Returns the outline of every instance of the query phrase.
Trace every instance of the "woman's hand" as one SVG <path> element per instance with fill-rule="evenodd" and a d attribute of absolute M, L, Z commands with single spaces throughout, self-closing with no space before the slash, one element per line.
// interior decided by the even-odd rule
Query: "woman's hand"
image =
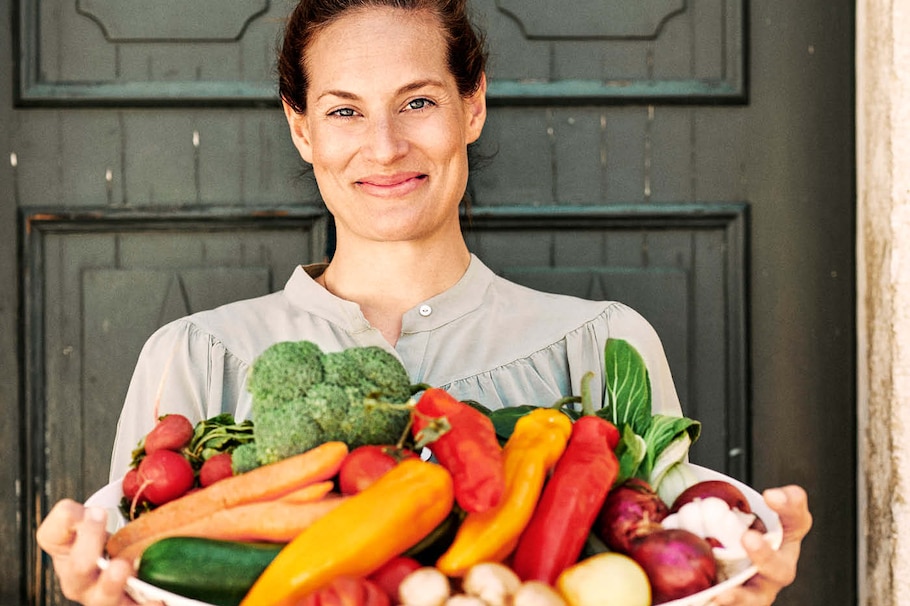
<path fill-rule="evenodd" d="M 107 537 L 106 526 L 106 511 L 99 508 L 86 508 L 73 500 L 63 499 L 54 506 L 37 530 L 36 537 L 39 547 L 50 555 L 64 595 L 71 600 L 90 606 L 122 606 L 136 604 L 124 592 L 126 581 L 133 571 L 130 563 L 124 560 L 113 559 L 105 572 L 99 569 L 97 562 L 102 555 Z"/>
<path fill-rule="evenodd" d="M 779 515 L 783 530 L 783 539 L 779 550 L 772 549 L 757 531 L 747 531 L 743 537 L 743 545 L 751 560 L 758 568 L 758 574 L 741 586 L 733 589 L 716 598 L 713 603 L 718 606 L 766 606 L 772 604 L 780 590 L 794 581 L 801 547 L 801 542 L 812 526 L 812 517 L 809 511 L 806 492 L 800 487 L 791 485 L 779 488 L 767 489 L 763 494 L 766 503 Z"/>

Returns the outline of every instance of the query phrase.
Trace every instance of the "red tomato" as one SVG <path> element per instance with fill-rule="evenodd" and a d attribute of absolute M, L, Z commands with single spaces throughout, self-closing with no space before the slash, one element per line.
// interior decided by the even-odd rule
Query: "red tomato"
<path fill-rule="evenodd" d="M 368 580 L 377 584 L 388 596 L 392 604 L 397 604 L 399 601 L 399 587 L 403 579 L 409 574 L 422 566 L 416 559 L 404 556 L 396 556 L 368 576 Z"/>
<path fill-rule="evenodd" d="M 373 582 L 366 579 L 348 576 L 339 576 L 332 580 L 330 584 L 306 596 L 298 602 L 296 606 L 390 606 L 390 602 L 384 591 Z"/>
<path fill-rule="evenodd" d="M 160 418 L 155 426 L 146 436 L 144 442 L 144 448 L 147 455 L 160 450 L 167 450 L 178 451 L 188 444 L 194 435 L 194 427 L 187 417 L 177 414 L 169 414 Z"/>
<path fill-rule="evenodd" d="M 183 495 L 192 488 L 194 481 L 194 473 L 191 465 L 188 460 L 178 453 L 168 450 L 159 450 L 145 456 L 138 466 L 138 477 L 140 481 L 140 496 L 157 505 L 173 500 Z"/>
<path fill-rule="evenodd" d="M 411 450 L 403 449 L 393 445 L 365 445 L 353 449 L 346 457 L 341 466 L 339 473 L 339 488 L 342 494 L 349 495 L 357 494 L 373 483 L 380 477 L 403 460 L 419 456 Z"/>
<path fill-rule="evenodd" d="M 232 464 L 232 458 L 230 453 L 218 453 L 206 460 L 201 467 L 199 473 L 199 479 L 201 487 L 205 487 L 215 482 L 233 475 Z"/>

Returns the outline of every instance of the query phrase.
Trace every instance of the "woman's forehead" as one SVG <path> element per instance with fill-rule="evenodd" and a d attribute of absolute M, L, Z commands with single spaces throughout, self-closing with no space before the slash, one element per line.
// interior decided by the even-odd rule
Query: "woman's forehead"
<path fill-rule="evenodd" d="M 355 85 L 368 79 L 403 77 L 449 79 L 446 41 L 438 19 L 427 11 L 413 11 L 384 7 L 372 7 L 349 11 L 316 34 L 306 50 L 305 66 L 311 87 L 317 88 Z"/>

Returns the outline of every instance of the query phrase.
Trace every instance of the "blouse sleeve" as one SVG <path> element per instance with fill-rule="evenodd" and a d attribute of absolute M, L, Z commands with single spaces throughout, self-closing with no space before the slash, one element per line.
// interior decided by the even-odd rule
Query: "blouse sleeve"
<path fill-rule="evenodd" d="M 223 412 L 232 412 L 238 419 L 249 414 L 249 405 L 245 402 L 243 384 L 247 366 L 226 351 L 223 343 L 198 328 L 188 320 L 181 319 L 164 326 L 151 336 L 142 349 L 135 368 L 120 416 L 112 454 L 110 473 L 111 481 L 118 479 L 128 471 L 132 451 L 153 426 L 159 417 L 166 414 L 183 414 L 194 424 Z"/>

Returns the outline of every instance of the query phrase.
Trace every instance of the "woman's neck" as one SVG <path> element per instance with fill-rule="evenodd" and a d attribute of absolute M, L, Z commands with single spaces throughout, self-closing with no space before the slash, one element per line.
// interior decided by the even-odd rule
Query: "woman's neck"
<path fill-rule="evenodd" d="M 400 334 L 403 314 L 419 303 L 450 288 L 463 276 L 470 262 L 470 254 L 463 240 L 429 248 L 406 243 L 381 243 L 374 246 L 351 249 L 340 246 L 328 267 L 318 280 L 327 290 L 339 297 L 359 304 L 362 312 L 371 325 L 379 330 L 390 344 L 395 345 Z"/>

